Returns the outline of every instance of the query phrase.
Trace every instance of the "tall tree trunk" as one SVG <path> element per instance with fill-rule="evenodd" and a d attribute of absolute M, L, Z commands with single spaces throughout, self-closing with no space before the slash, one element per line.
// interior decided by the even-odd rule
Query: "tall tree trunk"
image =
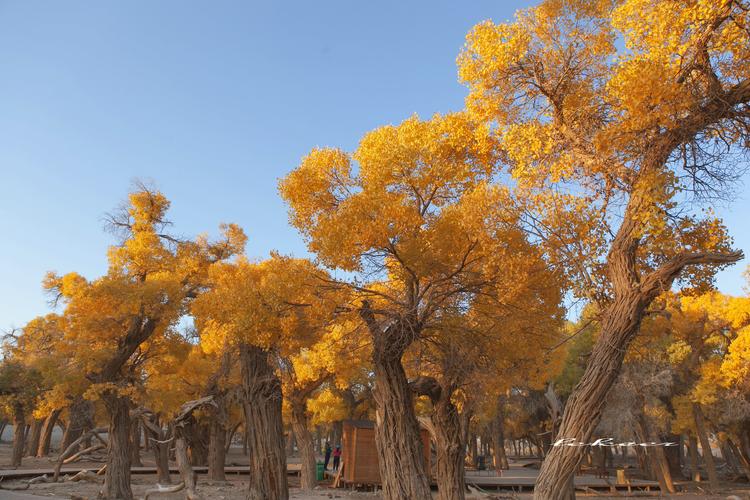
<path fill-rule="evenodd" d="M 225 464 L 226 454 L 225 443 L 227 436 L 227 432 L 220 418 L 212 418 L 210 424 L 208 463 L 208 479 L 212 481 L 221 482 L 226 481 L 225 472 Z"/>
<path fill-rule="evenodd" d="M 680 479 L 683 478 L 682 461 L 682 436 L 670 433 L 661 439 L 662 442 L 678 443 L 678 446 L 663 447 L 663 451 L 667 461 L 672 479 L 676 478 Z"/>
<path fill-rule="evenodd" d="M 418 424 L 414 411 L 412 394 L 399 356 L 393 356 L 386 347 L 373 355 L 374 361 L 375 385 L 373 393 L 376 405 L 375 439 L 378 456 L 380 473 L 383 489 L 383 498 L 387 500 L 398 500 L 406 498 L 417 500 L 431 500 L 430 484 L 425 468 L 425 464 Z"/>
<path fill-rule="evenodd" d="M 102 398 L 109 414 L 108 446 L 107 463 L 105 471 L 104 494 L 105 498 L 112 500 L 132 500 L 133 498 L 130 481 L 131 454 L 130 449 L 131 440 L 130 431 L 129 400 L 114 393 L 105 393 Z"/>
<path fill-rule="evenodd" d="M 186 440 L 188 447 L 188 452 L 191 464 L 194 466 L 206 466 L 208 463 L 208 456 L 209 452 L 208 445 L 210 429 L 208 425 L 204 423 L 200 423 L 193 418 L 184 430 Z"/>
<path fill-rule="evenodd" d="M 137 467 L 142 467 L 143 465 L 141 461 L 140 454 L 140 444 L 141 428 L 140 423 L 137 419 L 131 422 L 131 465 Z"/>
<path fill-rule="evenodd" d="M 739 464 L 731 449 L 726 441 L 720 443 L 720 451 L 726 465 L 735 476 L 740 473 L 738 468 Z"/>
<path fill-rule="evenodd" d="M 449 384 L 441 385 L 433 377 L 419 376 L 409 384 L 415 394 L 428 396 L 432 403 L 432 426 L 434 430 L 435 446 L 437 458 L 436 471 L 439 500 L 464 500 L 466 487 L 464 473 L 464 458 L 465 450 L 464 433 L 460 415 L 451 400 L 455 387 Z M 424 453 L 420 448 L 419 453 Z"/>
<path fill-rule="evenodd" d="M 627 345 L 638 330 L 646 305 L 642 301 L 638 290 L 617 298 L 604 315 L 601 335 L 593 350 L 581 379 L 568 399 L 558 433 L 557 439 L 570 438 L 583 442 L 589 442 L 601 416 L 601 410 L 607 395 L 619 373 Z M 553 446 L 543 463 L 535 485 L 534 500 L 562 500 L 575 497 L 574 492 L 569 489 L 570 480 L 583 455 L 586 447 L 574 446 Z"/>
<path fill-rule="evenodd" d="M 20 403 L 17 402 L 13 404 L 13 424 L 14 428 L 12 454 L 11 455 L 11 467 L 21 467 L 25 441 L 25 427 L 26 427 L 24 406 Z"/>
<path fill-rule="evenodd" d="M 509 465 L 505 449 L 504 421 L 505 413 L 505 395 L 500 395 L 497 399 L 497 404 L 496 415 L 492 423 L 492 435 L 493 449 L 494 467 L 500 476 L 501 471 L 509 469 Z"/>
<path fill-rule="evenodd" d="M 32 457 L 36 456 L 37 448 L 38 448 L 41 435 L 41 432 L 44 421 L 43 419 L 35 419 L 32 423 L 25 448 L 25 454 Z"/>
<path fill-rule="evenodd" d="M 170 484 L 171 480 L 169 466 L 169 443 L 152 443 L 152 447 L 157 471 L 157 482 L 160 484 Z"/>
<path fill-rule="evenodd" d="M 702 409 L 698 403 L 693 403 L 692 406 L 693 415 L 697 434 L 700 441 L 704 463 L 706 467 L 709 480 L 709 485 L 712 490 L 716 491 L 719 486 L 719 482 L 714 459 L 706 429 Z"/>
<path fill-rule="evenodd" d="M 601 410 L 620 371 L 627 348 L 639 329 L 646 310 L 656 297 L 668 290 L 686 266 L 701 264 L 731 264 L 742 258 L 742 252 L 718 253 L 684 251 L 647 274 L 640 271 L 637 261 L 637 253 L 641 240 L 640 213 L 644 206 L 651 206 L 649 177 L 646 172 L 660 169 L 667 159 L 663 151 L 656 151 L 642 166 L 639 182 L 633 187 L 622 221 L 612 242 L 607 258 L 607 269 L 614 297 L 603 312 L 601 320 L 601 332 L 589 358 L 583 375 L 569 397 L 565 407 L 557 438 L 571 438 L 584 442 L 588 442 L 601 417 Z M 544 461 L 535 485 L 534 500 L 557 500 L 575 497 L 571 480 L 585 447 L 573 446 L 554 446 Z"/>
<path fill-rule="evenodd" d="M 231 427 L 227 432 L 226 442 L 225 447 L 225 454 L 228 454 L 231 447 L 235 435 L 238 429 L 242 422 L 238 422 Z"/>
<path fill-rule="evenodd" d="M 316 472 L 316 463 L 313 439 L 308 426 L 307 409 L 305 400 L 292 400 L 291 403 L 293 432 L 295 436 L 301 460 L 301 489 L 306 490 L 314 489 L 317 484 Z"/>
<path fill-rule="evenodd" d="M 465 482 L 464 453 L 465 448 L 457 409 L 450 399 L 451 395 L 441 394 L 440 398 L 435 402 L 432 413 L 435 430 L 437 458 L 436 471 L 438 490 L 438 499 L 443 500 L 464 500 L 466 488 Z"/>
<path fill-rule="evenodd" d="M 196 487 L 196 476 L 193 471 L 188 454 L 186 439 L 179 428 L 175 430 L 176 437 L 175 442 L 175 451 L 176 459 L 182 480 L 185 485 L 186 500 L 201 500 L 201 497 L 197 494 Z"/>
<path fill-rule="evenodd" d="M 698 458 L 697 444 L 697 440 L 695 436 L 691 434 L 688 438 L 688 449 L 689 453 L 690 465 L 691 480 L 695 481 L 699 473 Z"/>
<path fill-rule="evenodd" d="M 45 457 L 49 455 L 51 447 L 51 438 L 58 418 L 62 410 L 60 409 L 55 409 L 47 416 L 42 427 L 40 439 L 36 454 L 37 457 Z"/>
<path fill-rule="evenodd" d="M 271 362 L 271 356 L 268 351 L 251 345 L 241 345 L 240 352 L 243 397 L 243 408 L 245 416 L 245 428 L 248 438 L 250 465 L 250 474 L 248 500 L 288 500 L 288 489 L 282 418 L 282 398 L 281 383 Z"/>
<path fill-rule="evenodd" d="M 472 466 L 476 466 L 477 462 L 478 452 L 477 437 L 473 432 L 469 431 L 468 438 L 469 439 L 468 444 L 468 449 L 471 462 Z M 523 453 L 523 442 L 521 442 L 522 449 L 521 453 Z"/>
<path fill-rule="evenodd" d="M 675 493 L 676 490 L 674 486 L 666 457 L 662 446 L 656 446 L 645 449 L 651 464 L 651 468 L 659 483 L 662 493 Z M 639 438 L 642 442 L 656 441 L 653 433 L 645 415 L 641 412 L 638 418 L 638 424 L 641 430 Z"/>
<path fill-rule="evenodd" d="M 171 440 L 169 439 L 171 432 L 164 430 L 159 415 L 152 414 L 143 421 L 143 427 L 146 437 L 145 442 L 150 443 L 150 447 L 153 453 L 157 472 L 157 480 L 158 484 L 166 485 L 171 483 L 169 467 L 169 453 Z"/>
<path fill-rule="evenodd" d="M 341 446 L 341 441 L 343 433 L 343 422 L 339 420 L 332 423 L 333 432 L 333 436 L 332 445 L 335 449 L 336 446 Z"/>
<path fill-rule="evenodd" d="M 376 408 L 375 437 L 384 500 L 391 500 L 407 498 L 413 500 L 431 500 L 430 483 L 427 473 L 419 432 L 419 428 L 413 406 L 413 395 L 408 383 L 401 359 L 406 350 L 419 337 L 420 325 L 412 318 L 405 318 L 383 329 L 367 301 L 363 301 L 359 314 L 367 326 L 373 341 L 373 352 L 372 356 L 375 378 L 373 394 Z"/>
<path fill-rule="evenodd" d="M 744 454 L 742 450 L 735 443 L 732 439 L 729 439 L 727 443 L 731 450 L 734 454 L 743 470 L 744 473 L 749 482 L 750 480 L 750 458 Z"/>

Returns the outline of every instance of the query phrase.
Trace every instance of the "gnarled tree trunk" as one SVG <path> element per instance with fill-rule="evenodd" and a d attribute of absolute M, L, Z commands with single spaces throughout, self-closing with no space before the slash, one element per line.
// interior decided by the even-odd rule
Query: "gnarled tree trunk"
<path fill-rule="evenodd" d="M 49 455 L 51 447 L 51 438 L 58 418 L 62 410 L 60 409 L 55 409 L 47 416 L 42 427 L 40 439 L 36 454 L 37 457 L 45 457 Z"/>
<path fill-rule="evenodd" d="M 500 476 L 502 470 L 510 469 L 505 449 L 504 421 L 505 413 L 505 397 L 502 395 L 497 398 L 497 413 L 492 423 L 492 435 L 494 463 L 495 469 Z"/>
<path fill-rule="evenodd" d="M 34 419 L 31 426 L 28 436 L 27 441 L 25 448 L 25 452 L 26 456 L 35 456 L 40 442 L 41 432 L 44 420 L 40 419 Z"/>
<path fill-rule="evenodd" d="M 143 465 L 141 461 L 140 454 L 140 444 L 141 428 L 139 420 L 135 420 L 131 422 L 131 465 L 135 467 L 142 467 Z"/>
<path fill-rule="evenodd" d="M 701 445 L 703 458 L 709 479 L 710 488 L 715 491 L 719 488 L 719 483 L 713 455 L 705 426 L 702 409 L 698 403 L 692 403 L 692 409 L 697 435 Z"/>
<path fill-rule="evenodd" d="M 226 455 L 225 443 L 227 436 L 227 432 L 221 420 L 217 417 L 211 419 L 209 430 L 208 470 L 208 480 L 221 482 L 226 480 L 224 468 Z M 219 398 L 215 399 L 218 403 Z"/>
<path fill-rule="evenodd" d="M 155 463 L 157 471 L 157 483 L 164 485 L 171 483 L 169 467 L 169 449 L 173 439 L 170 439 L 170 431 L 165 432 L 158 414 L 150 414 L 143 417 L 143 427 L 146 438 L 146 442 L 150 443 L 150 447 L 154 455 Z"/>
<path fill-rule="evenodd" d="M 431 500 L 430 483 L 427 472 L 419 432 L 419 428 L 413 406 L 413 396 L 401 360 L 406 350 L 418 336 L 419 326 L 403 319 L 382 329 L 367 301 L 363 301 L 360 314 L 367 326 L 373 339 L 373 360 L 375 379 L 373 394 L 376 406 L 375 435 L 376 446 L 378 453 L 379 469 L 383 490 L 383 498 L 387 500 L 399 500 L 405 498 L 413 500 Z"/>
<path fill-rule="evenodd" d="M 292 418 L 292 426 L 300 455 L 302 468 L 300 477 L 301 481 L 301 488 L 304 490 L 314 489 L 317 484 L 316 473 L 316 463 L 313 438 L 308 427 L 306 400 L 291 400 Z"/>
<path fill-rule="evenodd" d="M 208 445 L 210 430 L 207 424 L 198 422 L 193 418 L 188 425 L 185 426 L 184 432 L 188 448 L 188 453 L 190 460 L 192 466 L 206 466 L 208 463 L 208 458 L 209 450 Z"/>
<path fill-rule="evenodd" d="M 24 407 L 21 403 L 17 402 L 13 404 L 13 424 L 14 428 L 12 454 L 11 455 L 11 467 L 21 467 L 25 441 L 25 428 L 26 424 Z"/>
<path fill-rule="evenodd" d="M 250 464 L 250 474 L 248 500 L 288 500 L 288 491 L 282 417 L 282 398 L 281 383 L 271 362 L 271 353 L 261 348 L 249 345 L 241 345 L 240 352 L 243 396 L 243 408 L 245 416 L 245 429 L 247 433 Z"/>
<path fill-rule="evenodd" d="M 567 401 L 562 420 L 556 439 L 569 438 L 584 442 L 588 442 L 601 417 L 601 411 L 607 395 L 617 379 L 627 348 L 639 329 L 647 308 L 659 294 L 669 289 L 674 281 L 686 266 L 696 264 L 723 264 L 737 262 L 742 256 L 741 251 L 724 254 L 710 253 L 685 253 L 679 254 L 651 273 L 641 276 L 636 260 L 636 254 L 640 241 L 638 236 L 640 224 L 636 215 L 647 194 L 640 193 L 631 197 L 623 221 L 613 242 L 607 260 L 608 269 L 614 292 L 614 299 L 605 309 L 601 319 L 601 334 L 593 349 L 582 377 Z M 544 461 L 535 485 L 534 500 L 561 500 L 576 496 L 571 488 L 573 475 L 586 447 L 574 446 L 554 446 Z"/>
<path fill-rule="evenodd" d="M 645 450 L 653 473 L 659 483 L 662 493 L 675 493 L 676 491 L 672 479 L 667 460 L 662 447 L 661 446 L 650 447 Z M 651 441 L 656 442 L 653 432 L 647 420 L 645 415 L 641 412 L 638 417 L 637 423 L 640 431 L 637 436 L 641 442 L 647 442 Z"/>
<path fill-rule="evenodd" d="M 129 414 L 130 404 L 128 398 L 107 392 L 102 397 L 109 415 L 107 466 L 105 472 L 104 497 L 111 500 L 132 500 L 133 498 L 130 481 L 131 454 L 130 447 L 131 443 L 130 428 L 131 423 Z"/>

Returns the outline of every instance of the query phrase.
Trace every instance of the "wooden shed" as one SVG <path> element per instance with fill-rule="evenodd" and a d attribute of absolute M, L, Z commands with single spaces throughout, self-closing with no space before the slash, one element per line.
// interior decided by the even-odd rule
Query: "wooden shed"
<path fill-rule="evenodd" d="M 342 472 L 342 479 L 349 484 L 381 484 L 379 472 L 378 457 L 374 433 L 374 422 L 366 420 L 348 420 L 343 422 L 342 451 L 342 461 L 345 465 Z M 430 433 L 425 429 L 421 427 L 420 432 L 427 472 L 431 470 L 430 459 Z"/>

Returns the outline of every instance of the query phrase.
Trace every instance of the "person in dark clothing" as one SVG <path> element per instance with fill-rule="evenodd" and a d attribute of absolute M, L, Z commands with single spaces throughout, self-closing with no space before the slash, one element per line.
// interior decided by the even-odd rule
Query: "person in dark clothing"
<path fill-rule="evenodd" d="M 325 452 L 324 459 L 324 470 L 328 470 L 328 466 L 330 459 L 332 451 L 331 444 L 327 441 L 326 440 L 324 454 Z"/>
<path fill-rule="evenodd" d="M 339 469 L 341 453 L 341 448 L 337 444 L 336 448 L 333 453 L 333 470 L 337 471 Z"/>

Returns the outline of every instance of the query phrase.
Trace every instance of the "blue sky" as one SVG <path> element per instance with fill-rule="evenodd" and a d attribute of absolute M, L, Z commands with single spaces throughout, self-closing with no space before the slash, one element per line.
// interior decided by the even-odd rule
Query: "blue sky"
<path fill-rule="evenodd" d="M 455 59 L 470 27 L 483 19 L 505 20 L 528 2 L 494 1 L 307 1 L 285 2 L 87 1 L 46 2 L 0 1 L 0 329 L 23 325 L 31 317 L 49 311 L 39 283 L 47 270 L 79 272 L 93 278 L 106 270 L 106 247 L 114 240 L 102 230 L 102 216 L 123 200 L 134 177 L 153 181 L 172 200 L 171 218 L 178 234 L 214 233 L 219 222 L 238 222 L 249 235 L 248 255 L 261 257 L 273 249 L 302 255 L 305 245 L 288 225 L 286 211 L 276 192 L 277 179 L 296 166 L 300 158 L 314 146 L 337 145 L 351 150 L 363 133 L 381 124 L 396 123 L 416 112 L 422 116 L 461 109 L 466 90 L 457 83 Z M 750 251 L 750 202 L 745 188 L 740 188 L 741 199 L 730 208 L 716 207 L 727 219 L 740 248 Z M 722 291 L 741 294 L 741 272 L 748 260 L 719 276 Z"/>

